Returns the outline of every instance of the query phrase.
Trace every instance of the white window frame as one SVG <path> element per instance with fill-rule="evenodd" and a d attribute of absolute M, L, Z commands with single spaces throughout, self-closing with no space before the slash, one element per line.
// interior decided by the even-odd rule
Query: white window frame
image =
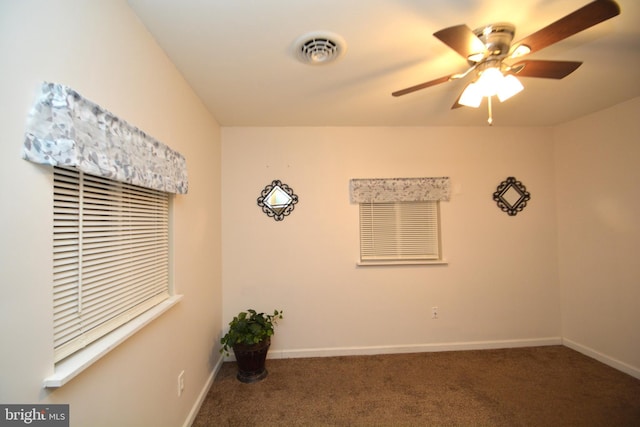
<path fill-rule="evenodd" d="M 442 243 L 440 211 L 440 202 L 436 200 L 426 201 L 370 202 L 359 202 L 360 254 L 358 266 L 382 265 L 443 264 L 447 264 L 442 255 Z"/>
<path fill-rule="evenodd" d="M 178 302 L 183 297 L 174 294 L 171 281 L 170 254 L 170 194 L 86 174 L 78 170 L 55 167 L 54 175 L 54 375 L 44 380 L 45 387 L 59 387 Z"/>

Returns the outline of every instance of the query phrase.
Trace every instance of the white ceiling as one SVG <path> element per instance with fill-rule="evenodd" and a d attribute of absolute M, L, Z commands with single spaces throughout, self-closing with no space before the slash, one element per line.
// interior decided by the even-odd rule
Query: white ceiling
<path fill-rule="evenodd" d="M 436 30 L 464 23 L 472 29 L 494 22 L 507 21 L 516 25 L 515 42 L 585 5 L 589 0 L 174 0 L 128 0 L 130 5 L 222 126 L 454 126 L 485 125 L 487 116 L 486 102 L 478 109 L 466 108 L 450 109 L 467 80 L 456 80 L 400 97 L 392 97 L 391 92 L 454 73 L 466 71 L 467 62 L 432 35 Z M 523 78 L 524 91 L 502 104 L 494 102 L 494 126 L 544 126 L 558 124 L 613 105 L 640 95 L 640 2 L 636 0 L 617 0 L 622 10 L 620 15 L 528 56 L 532 59 L 583 61 L 582 66 L 563 80 Z M 298 61 L 292 51 L 293 43 L 304 33 L 327 30 L 345 39 L 347 51 L 338 61 L 325 65 L 306 65 Z"/>

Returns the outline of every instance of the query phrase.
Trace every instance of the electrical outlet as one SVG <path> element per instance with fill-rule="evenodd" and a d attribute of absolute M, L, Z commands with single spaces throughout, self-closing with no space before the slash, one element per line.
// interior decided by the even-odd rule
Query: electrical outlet
<path fill-rule="evenodd" d="M 184 389 L 184 370 L 180 372 L 177 379 L 178 387 L 178 396 L 180 397 Z"/>
<path fill-rule="evenodd" d="M 438 307 L 434 307 L 436 306 L 432 307 L 432 319 L 438 319 L 439 313 Z"/>

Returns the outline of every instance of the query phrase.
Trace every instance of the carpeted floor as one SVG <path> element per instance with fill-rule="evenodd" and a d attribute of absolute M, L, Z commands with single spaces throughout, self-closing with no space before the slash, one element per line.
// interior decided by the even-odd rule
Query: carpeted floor
<path fill-rule="evenodd" d="M 640 380 L 634 378 L 563 346 L 511 349 L 319 358 L 267 360 L 268 377 L 260 383 L 244 384 L 235 379 L 236 369 L 235 362 L 224 363 L 192 426 L 465 426 L 640 426 Z"/>

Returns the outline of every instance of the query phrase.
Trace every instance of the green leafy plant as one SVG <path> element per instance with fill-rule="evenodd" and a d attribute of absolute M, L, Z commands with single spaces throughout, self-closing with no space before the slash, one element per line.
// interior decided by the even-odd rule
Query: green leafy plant
<path fill-rule="evenodd" d="M 270 337 L 274 334 L 274 328 L 278 320 L 283 318 L 283 311 L 274 310 L 273 314 L 258 313 L 252 309 L 248 309 L 247 311 L 238 313 L 229 324 L 229 331 L 221 338 L 220 342 L 222 346 L 220 353 L 224 352 L 229 356 L 229 348 L 233 348 L 234 345 L 239 344 L 251 345 L 259 343 Z"/>

